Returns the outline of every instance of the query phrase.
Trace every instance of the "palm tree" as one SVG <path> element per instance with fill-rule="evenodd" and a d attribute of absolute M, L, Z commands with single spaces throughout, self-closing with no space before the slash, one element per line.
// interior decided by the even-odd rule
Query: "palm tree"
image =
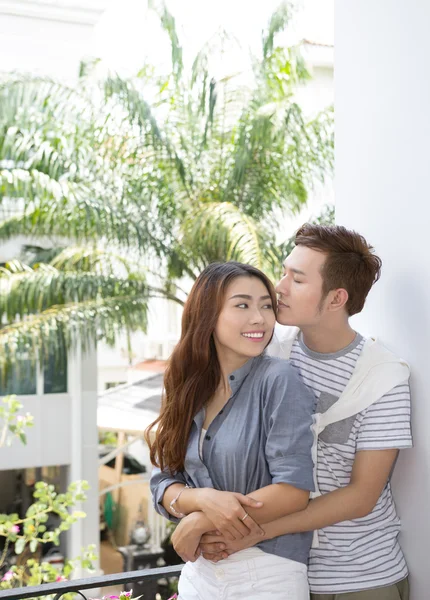
<path fill-rule="evenodd" d="M 63 353 L 77 341 L 85 347 L 97 337 L 113 344 L 119 331 L 146 328 L 148 299 L 162 295 L 181 304 L 186 295 L 180 288 L 181 279 L 193 280 L 204 266 L 215 260 L 242 260 L 274 274 L 280 255 L 274 243 L 274 232 L 280 211 L 296 211 L 303 205 L 314 182 L 331 172 L 333 160 L 332 118 L 330 109 L 307 122 L 295 98 L 295 89 L 310 78 L 298 49 L 276 46 L 277 34 L 285 29 L 291 17 L 290 5 L 284 3 L 271 19 L 263 37 L 261 56 L 253 61 L 253 79 L 245 85 L 235 76 L 217 80 L 209 75 L 213 42 L 201 49 L 187 77 L 173 17 L 164 6 L 160 10 L 161 23 L 171 39 L 172 69 L 168 76 L 158 76 L 147 66 L 132 80 L 112 75 L 99 80 L 92 65 L 84 65 L 76 88 L 45 79 L 15 75 L 5 76 L 0 84 L 0 212 L 0 239 L 7 240 L 24 234 L 33 246 L 48 241 L 52 250 L 25 263 L 16 260 L 4 266 L 0 274 L 1 366 L 8 368 L 21 352 L 44 361 L 51 352 Z"/>

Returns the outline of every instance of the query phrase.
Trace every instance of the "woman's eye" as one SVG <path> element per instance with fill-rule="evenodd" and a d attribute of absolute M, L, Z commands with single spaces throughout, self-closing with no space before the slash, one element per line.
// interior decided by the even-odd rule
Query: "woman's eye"
<path fill-rule="evenodd" d="M 246 308 L 249 306 L 245 303 L 242 303 L 236 306 L 239 308 Z"/>
<path fill-rule="evenodd" d="M 268 305 L 264 305 L 263 308 L 271 310 L 273 310 L 273 305 L 271 304 L 266 304 Z"/>

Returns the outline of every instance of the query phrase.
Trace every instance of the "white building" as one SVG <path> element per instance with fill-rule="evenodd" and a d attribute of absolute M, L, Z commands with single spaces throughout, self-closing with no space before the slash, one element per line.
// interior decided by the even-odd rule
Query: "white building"
<path fill-rule="evenodd" d="M 37 73 L 72 80 L 77 77 L 80 60 L 92 53 L 94 28 L 99 21 L 108 3 L 108 0 L 0 0 L 0 43 L 1 69 L 9 71 L 17 70 L 29 73 Z"/>
<path fill-rule="evenodd" d="M 80 555 L 82 547 L 91 544 L 99 545 L 98 474 L 98 443 L 96 418 L 97 402 L 96 352 L 84 357 L 79 350 L 70 354 L 66 370 L 52 385 L 53 371 L 29 374 L 27 394 L 19 396 L 24 408 L 34 416 L 35 426 L 28 432 L 28 443 L 25 447 L 16 441 L 11 448 L 0 448 L 0 501 L 6 505 L 12 500 L 15 490 L 13 486 L 14 476 L 17 470 L 36 469 L 38 473 L 42 467 L 59 467 L 59 482 L 63 487 L 69 482 L 86 479 L 91 485 L 86 504 L 81 508 L 87 513 L 87 519 L 74 524 L 61 548 L 70 558 Z M 77 77 L 80 59 L 91 53 L 94 28 L 106 6 L 108 0 L 0 0 L 0 42 L 1 70 L 17 70 L 72 80 Z M 17 255 L 24 240 L 19 239 L 0 247 L 0 261 L 6 261 Z"/>

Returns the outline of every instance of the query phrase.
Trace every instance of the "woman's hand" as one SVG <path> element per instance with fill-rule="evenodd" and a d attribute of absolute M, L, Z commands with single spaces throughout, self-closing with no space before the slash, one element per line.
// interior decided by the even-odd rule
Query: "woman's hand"
<path fill-rule="evenodd" d="M 239 551 L 252 547 L 264 539 L 264 534 L 256 533 L 251 533 L 240 540 L 229 541 L 223 536 L 219 536 L 214 530 L 202 535 L 198 549 L 199 553 L 206 559 L 215 562 L 226 558 L 230 555 Z"/>
<path fill-rule="evenodd" d="M 260 527 L 246 512 L 246 507 L 259 508 L 264 504 L 252 498 L 239 493 L 215 490 L 211 488 L 202 488 L 199 492 L 198 505 L 200 509 L 214 525 L 211 529 L 215 529 L 229 541 L 238 540 L 242 539 L 251 533 L 258 534 L 261 538 L 264 533 Z"/>
<path fill-rule="evenodd" d="M 202 534 L 213 528 L 212 524 L 203 513 L 198 512 L 194 512 L 182 519 L 173 533 L 171 539 L 173 546 L 178 555 L 186 562 L 195 562 L 200 554 L 198 547 Z"/>

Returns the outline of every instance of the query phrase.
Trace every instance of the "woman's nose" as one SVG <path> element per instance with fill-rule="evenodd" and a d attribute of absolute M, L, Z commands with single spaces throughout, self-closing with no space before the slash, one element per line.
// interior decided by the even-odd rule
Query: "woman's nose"
<path fill-rule="evenodd" d="M 260 323 L 264 322 L 264 316 L 263 312 L 258 309 L 254 311 L 251 321 L 254 323 Z"/>

